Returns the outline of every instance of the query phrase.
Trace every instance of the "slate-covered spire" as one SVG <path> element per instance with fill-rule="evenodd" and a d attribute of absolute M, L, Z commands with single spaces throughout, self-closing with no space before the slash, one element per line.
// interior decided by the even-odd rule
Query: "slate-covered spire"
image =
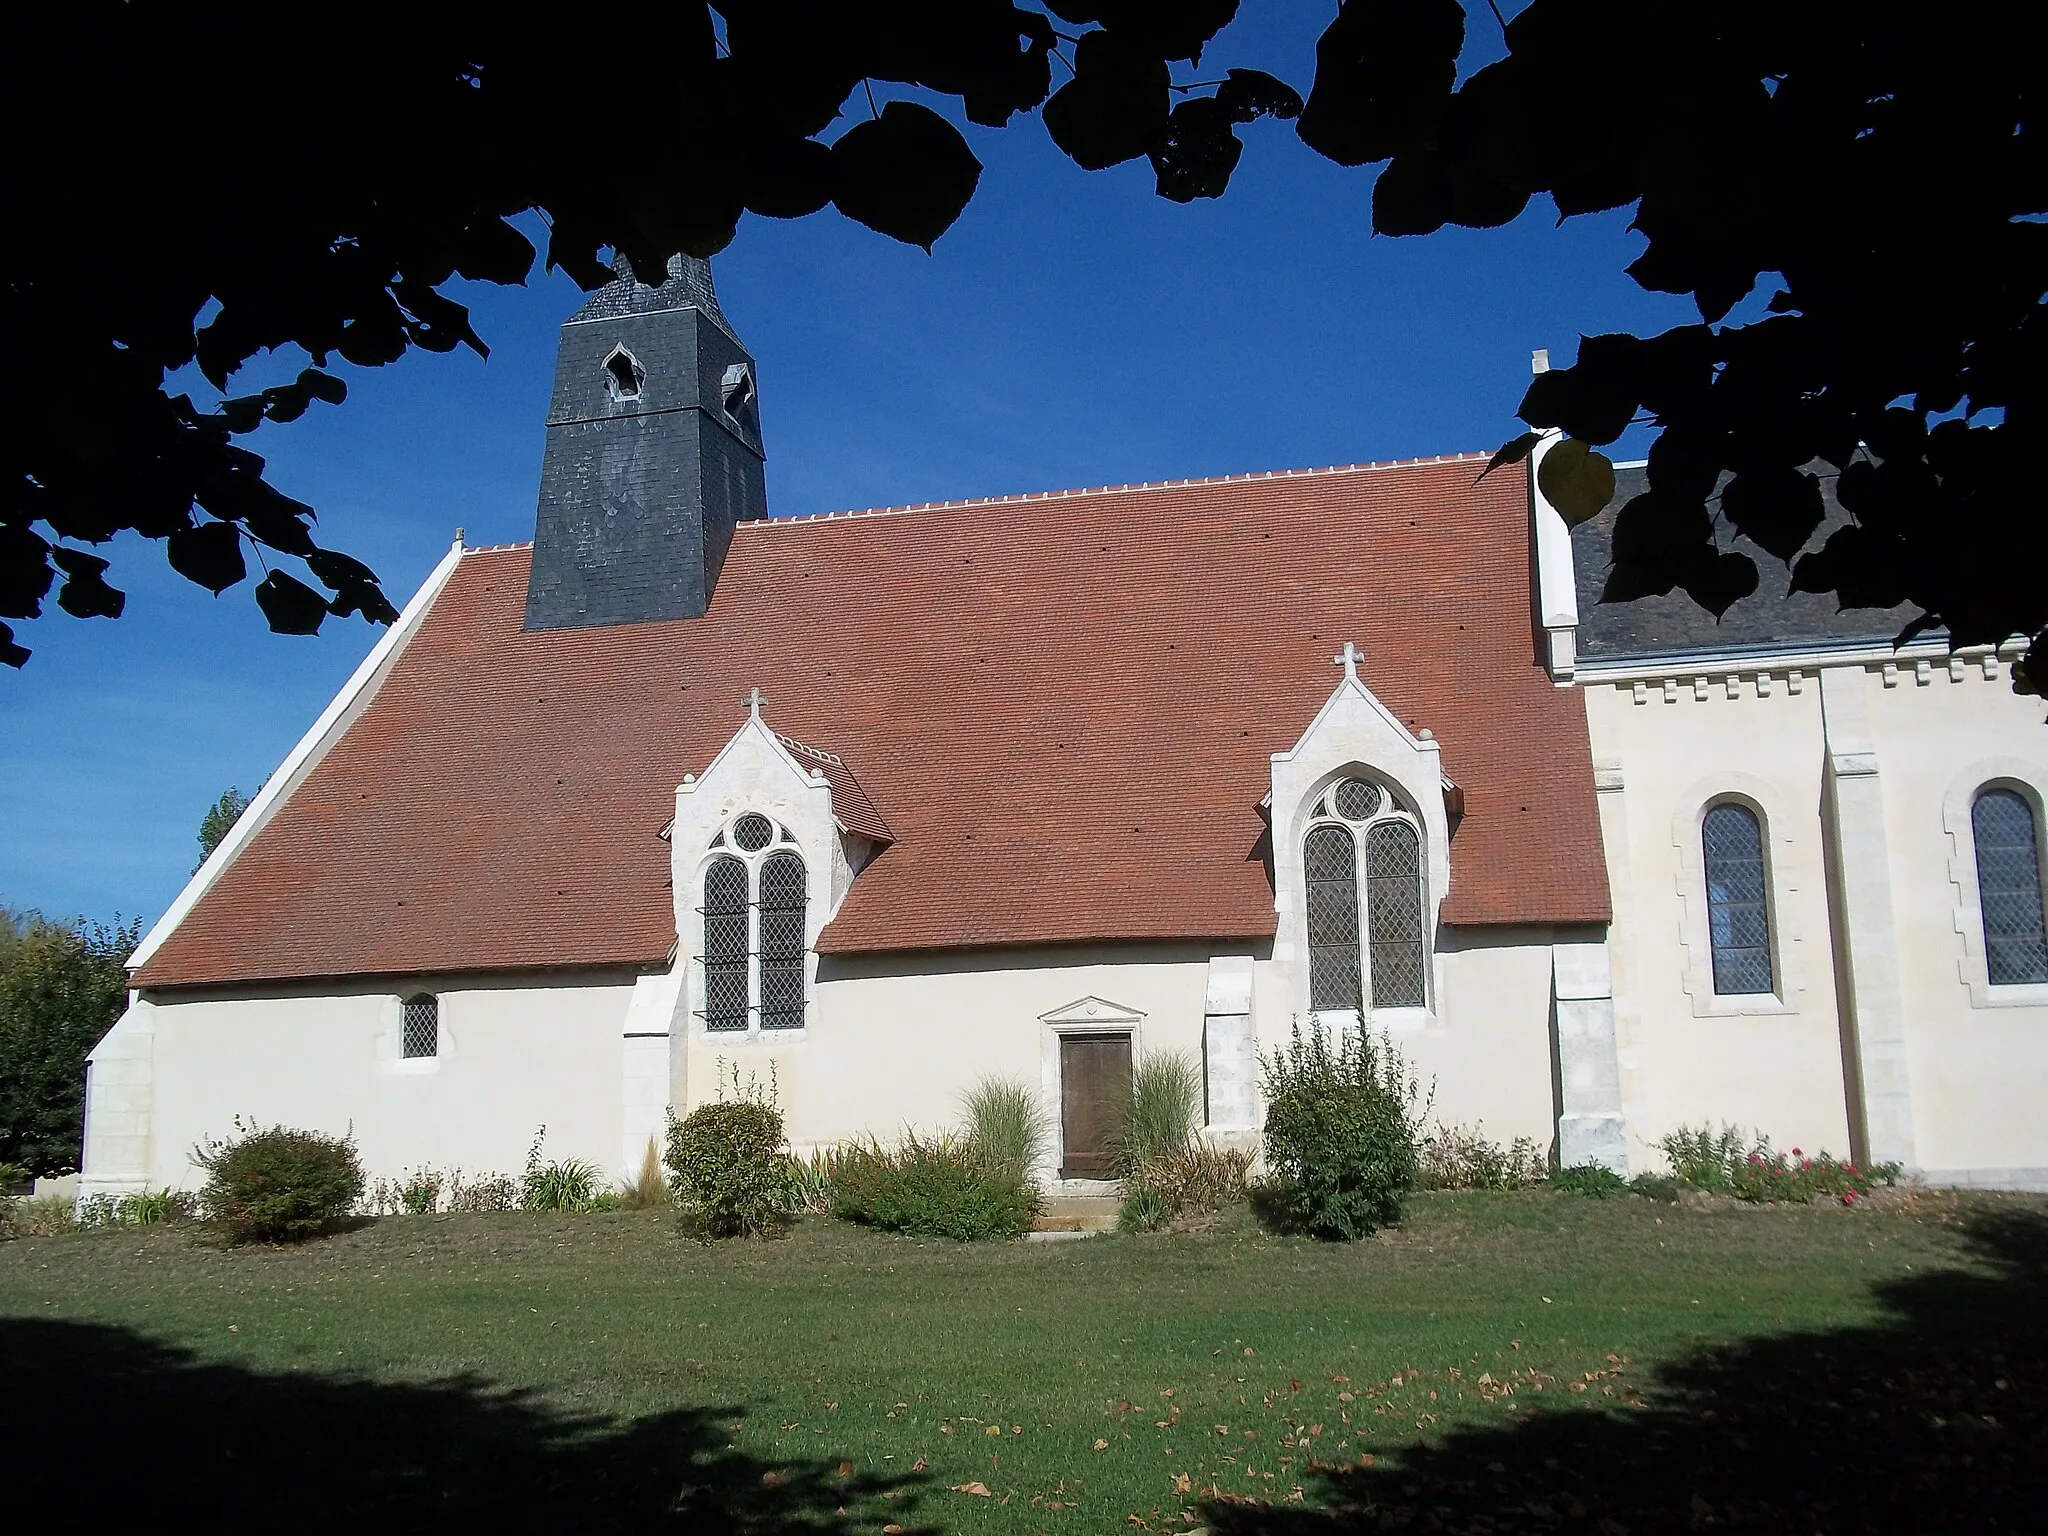
<path fill-rule="evenodd" d="M 766 504 L 754 363 L 719 310 L 707 262 L 679 255 L 659 285 L 640 284 L 622 259 L 619 279 L 591 295 L 562 328 L 545 448 L 525 623 L 527 630 L 579 628 L 693 617 L 708 608 L 735 521 L 765 515 Z"/>

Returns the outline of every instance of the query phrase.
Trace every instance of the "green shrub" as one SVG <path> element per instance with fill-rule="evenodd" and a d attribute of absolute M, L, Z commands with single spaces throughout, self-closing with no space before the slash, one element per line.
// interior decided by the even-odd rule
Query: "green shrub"
<path fill-rule="evenodd" d="M 36 1237 L 56 1235 L 76 1230 L 79 1226 L 72 1201 L 61 1194 L 0 1200 L 0 1237 Z"/>
<path fill-rule="evenodd" d="M 1741 1162 L 1748 1147 L 1743 1134 L 1732 1125 L 1724 1125 L 1718 1133 L 1705 1126 L 1696 1129 L 1682 1126 L 1662 1139 L 1659 1145 L 1672 1165 L 1674 1176 L 1683 1184 L 1708 1192 L 1725 1194 L 1732 1193 L 1733 1171 Z"/>
<path fill-rule="evenodd" d="M 782 1113 L 771 1103 L 752 1098 L 704 1104 L 679 1122 L 671 1112 L 665 1161 L 676 1200 L 688 1224 L 706 1236 L 765 1235 L 783 1226 L 790 1215 Z"/>
<path fill-rule="evenodd" d="M 967 1119 L 966 1140 L 973 1151 L 993 1167 L 1025 1178 L 1038 1162 L 1048 1138 L 1048 1126 L 1037 1092 L 1021 1081 L 984 1076 L 964 1097 L 963 1105 Z"/>
<path fill-rule="evenodd" d="M 407 1176 L 398 1191 L 399 1202 L 405 1214 L 432 1214 L 439 1208 L 444 1181 L 443 1174 L 428 1168 L 418 1168 Z"/>
<path fill-rule="evenodd" d="M 1774 1150 L 1768 1137 L 1759 1133 L 1749 1139 L 1731 1125 L 1716 1133 L 1707 1128 L 1680 1127 L 1660 1141 L 1679 1181 L 1695 1188 L 1749 1202 L 1808 1202 L 1817 1198 L 1837 1200 L 1852 1206 L 1878 1184 L 1895 1185 L 1902 1171 L 1899 1163 L 1886 1163 L 1865 1169 L 1852 1162 L 1838 1160 L 1824 1151 L 1810 1156 L 1796 1146 L 1788 1154 Z"/>
<path fill-rule="evenodd" d="M 352 1136 L 340 1138 L 277 1126 L 265 1130 L 236 1119 L 234 1139 L 204 1141 L 193 1149 L 193 1162 L 209 1175 L 198 1204 L 209 1218 L 221 1224 L 232 1241 L 285 1242 L 309 1238 L 349 1213 L 364 1192 L 364 1179 Z"/>
<path fill-rule="evenodd" d="M 117 1195 L 98 1193 L 86 1197 L 78 1203 L 74 1217 L 74 1225 L 90 1228 L 161 1225 L 195 1218 L 199 1213 L 199 1197 L 192 1192 L 166 1189 L 144 1190 Z"/>
<path fill-rule="evenodd" d="M 1547 1169 L 1543 1152 L 1531 1138 L 1518 1137 L 1505 1148 L 1483 1136 L 1483 1126 L 1441 1125 L 1419 1145 L 1418 1187 L 1425 1190 L 1512 1190 L 1530 1187 L 1544 1179 Z"/>
<path fill-rule="evenodd" d="M 509 1176 L 500 1174 L 482 1175 L 466 1181 L 460 1169 L 450 1173 L 446 1209 L 452 1213 L 485 1213 L 510 1211 L 518 1208 L 520 1195 L 519 1185 Z"/>
<path fill-rule="evenodd" d="M 841 1149 L 831 1183 L 832 1214 L 886 1230 L 965 1241 L 1014 1238 L 1028 1230 L 1041 1205 L 1038 1189 L 1029 1179 L 992 1166 L 964 1142 L 949 1137 L 922 1139 L 912 1134 L 895 1150 L 871 1143 Z"/>
<path fill-rule="evenodd" d="M 1259 1201 L 1264 1216 L 1282 1226 L 1327 1239 L 1354 1240 L 1398 1221 L 1418 1174 L 1418 1127 L 1428 1108 L 1406 1063 L 1391 1045 L 1366 1031 L 1346 1032 L 1335 1045 L 1320 1027 L 1305 1034 L 1297 1022 L 1288 1046 L 1261 1062 L 1266 1101 L 1265 1148 L 1271 1179 Z"/>
<path fill-rule="evenodd" d="M 1561 1191 L 1582 1196 L 1605 1199 L 1629 1193 L 1630 1186 L 1627 1180 L 1612 1170 L 1601 1165 L 1588 1163 L 1563 1169 L 1553 1175 L 1550 1182 Z"/>
<path fill-rule="evenodd" d="M 520 1187 L 519 1208 L 529 1211 L 550 1212 L 583 1212 L 616 1209 L 619 1200 L 605 1187 L 607 1180 L 601 1168 L 587 1160 L 575 1159 L 559 1162 L 544 1162 L 541 1155 L 546 1132 L 543 1124 L 530 1148 Z"/>
<path fill-rule="evenodd" d="M 28 1194 L 30 1189 L 18 1189 L 18 1186 L 32 1185 L 32 1172 L 24 1165 L 0 1160 L 0 1200 Z"/>

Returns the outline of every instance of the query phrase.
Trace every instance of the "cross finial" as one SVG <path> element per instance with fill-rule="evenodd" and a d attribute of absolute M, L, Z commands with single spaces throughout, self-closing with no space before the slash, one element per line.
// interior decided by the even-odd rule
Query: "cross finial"
<path fill-rule="evenodd" d="M 757 686 L 751 689 L 747 701 L 749 707 L 751 719 L 757 720 L 761 719 L 761 710 L 766 701 L 765 696 Z"/>
<path fill-rule="evenodd" d="M 1336 663 L 1344 666 L 1346 681 L 1357 682 L 1357 663 L 1363 659 L 1362 654 L 1352 642 L 1347 641 L 1339 654 L 1331 659 Z"/>

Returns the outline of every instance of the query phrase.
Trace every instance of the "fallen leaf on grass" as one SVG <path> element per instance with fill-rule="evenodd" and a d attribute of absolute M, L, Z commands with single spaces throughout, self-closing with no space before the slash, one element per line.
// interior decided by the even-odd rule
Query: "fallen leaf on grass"
<path fill-rule="evenodd" d="M 919 1457 L 912 1466 L 911 1472 L 921 1472 L 927 1470 L 928 1464 L 925 1458 Z"/>
<path fill-rule="evenodd" d="M 772 1489 L 784 1486 L 789 1480 L 786 1475 L 771 1470 L 763 1473 L 760 1480 L 763 1487 Z"/>
<path fill-rule="evenodd" d="M 957 1485 L 951 1485 L 950 1491 L 956 1491 L 977 1497 L 992 1497 L 992 1491 L 984 1484 L 978 1481 L 973 1481 Z"/>
<path fill-rule="evenodd" d="M 851 1463 L 843 1460 L 839 1465 L 837 1471 L 837 1475 L 840 1479 L 844 1479 L 848 1477 L 852 1474 L 853 1468 Z"/>
<path fill-rule="evenodd" d="M 1098 1452 L 1104 1450 L 1108 1447 L 1108 1440 L 1099 1438 L 1094 1443 L 1092 1448 Z"/>
<path fill-rule="evenodd" d="M 892 1523 L 885 1525 L 882 1529 L 885 1536 L 907 1536 L 907 1527 L 900 1524 Z"/>
<path fill-rule="evenodd" d="M 984 1427 L 984 1432 L 985 1436 L 999 1436 L 1002 1432 L 998 1425 L 991 1424 Z"/>
<path fill-rule="evenodd" d="M 940 1427 L 940 1433 L 951 1437 L 955 1432 L 954 1426 L 943 1424 Z"/>
<path fill-rule="evenodd" d="M 1192 1492 L 1192 1479 L 1187 1473 L 1179 1473 L 1174 1476 L 1172 1483 L 1172 1491 L 1177 1494 L 1187 1494 Z"/>

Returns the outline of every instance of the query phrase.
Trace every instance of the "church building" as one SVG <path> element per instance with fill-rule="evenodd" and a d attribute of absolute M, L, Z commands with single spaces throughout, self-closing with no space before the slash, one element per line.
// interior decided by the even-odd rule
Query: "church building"
<path fill-rule="evenodd" d="M 795 1149 L 958 1125 L 962 1095 L 984 1076 L 1035 1084 L 1052 1128 L 1044 1182 L 1104 1178 L 1103 1103 L 1145 1055 L 1179 1051 L 1201 1064 L 1210 1137 L 1256 1140 L 1261 1060 L 1298 1024 L 1383 1033 L 1433 1087 L 1436 1118 L 1539 1141 L 1561 1166 L 1659 1167 L 1658 1139 L 1679 1125 L 1726 1122 L 1951 1183 L 2048 1189 L 2048 958 L 2041 881 L 2048 742 L 2039 703 L 2010 691 L 2010 650 L 1891 645 L 1900 615 L 1839 612 L 1776 581 L 1717 623 L 1679 597 L 1601 607 L 1613 514 L 1568 531 L 1523 464 L 1480 478 L 1484 454 L 1057 492 L 819 516 L 768 517 L 756 371 L 699 262 L 680 257 L 656 287 L 621 276 L 563 325 L 532 545 L 452 549 L 133 955 L 131 1007 L 91 1055 L 82 1193 L 197 1183 L 191 1146 L 246 1119 L 355 1135 L 367 1170 L 516 1171 L 541 1126 L 548 1152 L 628 1173 L 667 1121 L 745 1081 L 774 1084 Z"/>

